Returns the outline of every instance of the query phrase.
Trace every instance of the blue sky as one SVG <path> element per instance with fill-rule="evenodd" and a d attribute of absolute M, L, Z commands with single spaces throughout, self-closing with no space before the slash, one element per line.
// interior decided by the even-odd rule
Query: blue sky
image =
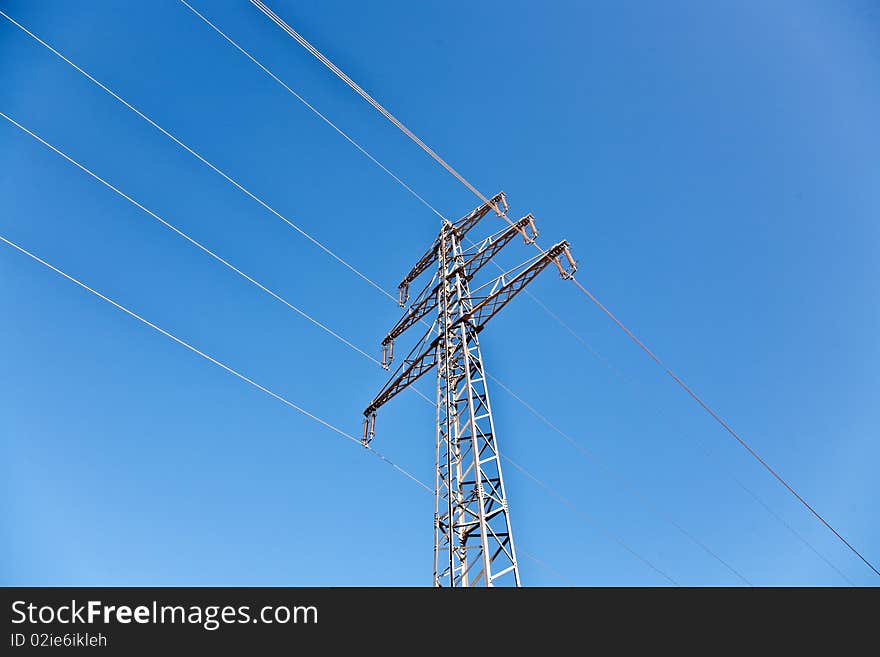
<path fill-rule="evenodd" d="M 690 2 L 420 3 L 276 2 L 271 6 L 484 191 L 506 190 L 513 216 L 534 212 L 546 244 L 567 238 L 580 264 L 579 277 L 871 559 L 880 561 L 880 403 L 880 227 L 880 133 L 880 11 L 871 2 Z M 9 248 L 0 244 L 0 473 L 0 583 L 11 585 L 428 585 L 431 580 L 433 499 L 367 452 L 206 362 Z M 510 304 L 481 336 L 487 369 L 607 465 L 613 475 L 591 463 L 499 387 L 490 388 L 501 449 L 570 500 L 578 514 L 509 466 L 505 471 L 517 545 L 544 564 L 520 558 L 524 584 L 664 585 L 668 582 L 605 535 L 611 533 L 683 585 L 742 583 L 664 519 L 671 518 L 755 584 L 846 585 L 814 548 L 855 584 L 877 585 L 876 577 L 840 544 L 574 288 L 547 272 L 532 289 L 602 357 L 596 357 L 525 296 Z M 11 2 L 2 9 L 385 287 L 392 290 L 439 228 L 436 217 L 177 2 Z M 361 410 L 385 381 L 384 372 L 223 267 L 4 120 L 0 124 L 0 233 L 331 423 L 357 434 Z M 9 23 L 0 19 L 0 109 L 371 354 L 399 314 L 394 305 Z M 248 3 L 193 1 L 202 11 L 445 214 L 459 217 L 477 204 L 473 197 Z M 433 413 L 413 395 L 402 395 L 381 411 L 375 446 L 425 481 L 433 480 Z M 507 263 L 532 255 L 515 245 Z"/>

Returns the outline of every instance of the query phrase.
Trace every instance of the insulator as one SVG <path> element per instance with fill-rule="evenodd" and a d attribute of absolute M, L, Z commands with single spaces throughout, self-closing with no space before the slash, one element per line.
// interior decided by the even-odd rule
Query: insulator
<path fill-rule="evenodd" d="M 390 365 L 393 360 L 393 340 L 388 340 L 387 342 L 383 342 L 382 347 L 382 360 L 381 365 L 383 369 L 388 370 Z"/>
<path fill-rule="evenodd" d="M 400 307 L 404 307 L 408 299 L 409 295 L 409 283 L 403 283 L 399 288 L 399 294 L 398 303 Z"/>
<path fill-rule="evenodd" d="M 531 244 L 535 242 L 538 236 L 538 231 L 536 227 L 533 215 L 530 213 L 519 221 L 525 224 L 520 228 L 520 232 L 522 235 L 526 244 Z"/>
<path fill-rule="evenodd" d="M 567 278 L 572 278 L 577 270 L 577 263 L 573 258 L 567 245 L 564 250 L 564 254 L 569 264 L 569 272 Z"/>
<path fill-rule="evenodd" d="M 554 264 L 556 265 L 560 273 L 561 278 L 568 280 L 573 277 L 577 269 L 577 264 L 572 257 L 567 246 L 565 246 L 563 250 L 562 254 L 553 259 Z M 569 270 L 565 269 L 560 261 L 563 255 L 564 255 L 569 265 Z"/>
<path fill-rule="evenodd" d="M 488 202 L 489 204 L 499 217 L 507 212 L 509 208 L 506 200 L 506 196 L 502 191 L 495 197 L 499 199 L 497 203 L 494 198 Z"/>
<path fill-rule="evenodd" d="M 560 256 L 553 259 L 553 261 L 557 268 L 560 274 L 561 278 L 565 279 L 569 278 L 569 274 L 562 265 L 560 261 Z"/>
<path fill-rule="evenodd" d="M 365 416 L 363 426 L 362 444 L 366 447 L 370 443 L 370 438 L 368 433 L 369 429 L 369 418 Z"/>

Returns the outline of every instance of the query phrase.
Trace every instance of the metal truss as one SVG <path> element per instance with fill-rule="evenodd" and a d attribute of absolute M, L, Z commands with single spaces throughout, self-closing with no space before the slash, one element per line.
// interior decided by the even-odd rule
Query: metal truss
<path fill-rule="evenodd" d="M 519 235 L 529 244 L 538 236 L 531 213 L 508 227 L 489 236 L 467 250 L 462 245 L 463 238 L 492 210 L 499 214 L 508 209 L 505 195 L 501 193 L 455 222 L 446 221 L 431 246 L 398 286 L 401 306 L 408 301 L 410 285 L 434 265 L 436 272 L 382 342 L 383 366 L 387 369 L 393 360 L 394 340 L 433 313 L 436 317 L 390 379 L 365 410 L 363 442 L 368 445 L 374 436 L 377 410 L 436 366 L 437 389 L 434 545 L 434 585 L 451 587 L 521 585 L 483 360 L 478 335 L 489 321 L 548 266 L 554 263 L 563 278 L 570 278 L 577 267 L 564 240 L 537 256 L 471 290 L 471 284 L 479 271 Z"/>

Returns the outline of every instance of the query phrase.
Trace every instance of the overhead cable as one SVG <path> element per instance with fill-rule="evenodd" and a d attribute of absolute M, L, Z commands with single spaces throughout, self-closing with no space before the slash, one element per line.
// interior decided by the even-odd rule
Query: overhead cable
<path fill-rule="evenodd" d="M 817 519 L 829 530 L 854 554 L 876 574 L 880 577 L 880 571 L 821 514 L 802 496 L 743 439 L 700 397 L 679 377 L 672 372 L 640 339 L 584 286 L 573 276 L 570 278 L 577 288 L 608 316 L 633 341 L 658 365 L 662 367 L 667 375 L 683 390 L 731 436 Z M 255 6 L 372 106 L 483 202 L 489 203 L 488 198 L 419 138 L 383 106 L 270 9 L 260 0 L 249 0 Z M 509 223 L 513 223 L 499 207 L 499 215 Z M 534 239 L 531 243 L 542 252 L 546 252 Z"/>
<path fill-rule="evenodd" d="M 157 325 L 70 275 L 0 234 L 0 240 L 24 255 L 44 266 L 133 318 L 255 388 L 270 396 L 344 438 L 360 446 L 362 445 L 360 439 L 352 435 L 257 382 L 228 365 L 200 350 L 189 343 Z M 370 452 L 416 483 L 429 492 L 433 492 L 431 488 L 412 474 L 375 449 L 367 447 Z"/>
<path fill-rule="evenodd" d="M 22 25 L 0 10 L 0 15 L 11 23 L 115 99 L 222 177 L 324 252 L 333 258 L 383 294 L 391 296 L 384 288 L 352 265 L 290 219 L 267 203 L 189 146 L 83 69 L 53 47 Z M 396 301 L 396 296 L 391 298 Z"/>
<path fill-rule="evenodd" d="M 78 168 L 181 237 L 232 271 L 289 308 L 342 343 L 379 365 L 382 365 L 378 360 L 310 315 L 241 270 L 220 256 L 210 249 L 170 223 L 62 151 L 2 112 L 0 116 Z"/>
<path fill-rule="evenodd" d="M 259 383 L 237 370 L 204 352 L 119 303 L 51 264 L 0 234 L 0 240 L 20 253 L 28 257 L 133 318 L 246 383 L 277 400 L 360 447 L 363 447 L 361 440 Z M 410 472 L 374 448 L 367 445 L 368 451 L 429 493 L 434 492 L 430 487 Z M 570 581 L 565 578 L 545 562 L 525 551 L 521 551 L 522 554 L 543 568 L 572 585 Z"/>
<path fill-rule="evenodd" d="M 0 14 L 19 29 L 138 116 L 273 214 L 279 218 L 383 294 L 396 303 L 394 296 L 301 228 L 285 217 L 266 202 L 216 166 L 180 139 L 34 33 L 0 10 Z M 152 212 L 59 150 L 19 124 L 5 117 L 30 135 L 146 212 L 225 265 L 300 314 L 377 365 L 382 365 L 379 361 L 262 285 L 162 219 Z M 183 0 L 179 1 L 305 105 L 405 188 L 442 218 L 441 214 L 411 188 L 312 105 L 246 51 L 208 19 Z M 534 295 L 527 291 L 532 300 L 592 351 L 588 344 Z M 694 541 L 738 577 L 747 582 L 739 573 L 716 555 L 697 539 L 679 527 L 688 539 Z M 534 414 L 534 409 L 502 383 L 493 377 L 502 388 Z M 415 392 L 431 403 L 419 390 Z M 493 261 L 494 265 L 503 271 L 499 264 Z"/>

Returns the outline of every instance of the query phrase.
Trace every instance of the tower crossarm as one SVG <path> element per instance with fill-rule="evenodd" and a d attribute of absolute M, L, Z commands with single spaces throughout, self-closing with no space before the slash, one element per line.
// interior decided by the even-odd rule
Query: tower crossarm
<path fill-rule="evenodd" d="M 368 417 L 374 414 L 381 407 L 406 388 L 432 369 L 437 363 L 436 354 L 437 348 L 441 343 L 441 335 L 426 343 L 426 335 L 397 370 L 391 378 L 364 411 L 364 416 Z M 460 350 L 460 345 L 456 345 L 450 357 L 457 355 Z M 418 351 L 419 346 L 423 346 L 422 350 Z"/>
<path fill-rule="evenodd" d="M 522 236 L 526 244 L 532 244 L 538 235 L 533 215 L 529 213 L 499 233 L 487 239 L 479 245 L 475 253 L 465 260 L 463 267 L 466 276 L 468 280 L 472 279 L 476 273 L 502 250 L 518 235 Z"/>
<path fill-rule="evenodd" d="M 503 191 L 498 193 L 489 200 L 489 202 L 477 207 L 468 214 L 453 222 L 457 239 L 460 243 L 464 238 L 467 232 L 471 230 L 476 224 L 488 214 L 490 210 L 493 210 L 500 216 L 508 211 L 509 207 L 507 202 L 505 193 Z"/>
<path fill-rule="evenodd" d="M 490 201 L 476 208 L 467 215 L 457 220 L 452 224 L 458 240 L 461 241 L 464 237 L 490 210 L 494 210 L 500 216 L 502 212 L 507 212 L 508 206 L 504 192 L 498 192 Z M 437 251 L 438 243 L 436 239 L 424 254 L 401 282 L 398 287 L 399 291 L 399 297 L 398 302 L 402 307 L 408 299 L 410 284 L 437 261 Z"/>
<path fill-rule="evenodd" d="M 470 311 L 464 313 L 448 325 L 447 336 L 464 322 L 478 332 L 482 330 L 488 322 L 493 317 L 547 267 L 552 264 L 556 265 L 562 278 L 570 278 L 576 267 L 575 263 L 570 254 L 568 241 L 561 241 L 547 250 L 516 275 L 508 280 L 503 275 L 494 280 L 490 293 L 484 297 L 472 297 L 473 304 Z M 437 363 L 437 351 L 443 335 L 436 337 L 427 344 L 417 356 L 407 358 L 392 378 L 382 389 L 364 411 L 365 420 L 363 442 L 367 445 L 373 437 L 376 411 L 434 367 Z M 454 359 L 460 345 L 447 358 Z M 419 344 L 424 345 L 428 338 L 427 334 Z M 568 268 L 561 263 L 562 258 L 566 259 Z"/>
<path fill-rule="evenodd" d="M 364 411 L 364 416 L 368 417 L 372 415 L 383 405 L 430 370 L 436 365 L 436 348 L 441 337 L 435 337 L 420 354 L 412 358 L 407 358 L 391 380 L 386 384 Z"/>
<path fill-rule="evenodd" d="M 529 284 L 542 271 L 551 264 L 555 264 L 563 278 L 570 278 L 573 274 L 576 266 L 570 254 L 568 241 L 561 241 L 545 251 L 540 257 L 510 280 L 505 281 L 504 274 L 496 280 L 496 284 L 493 291 L 484 298 L 475 303 L 471 311 L 461 316 L 457 322 L 470 321 L 478 331 L 482 330 L 488 321 L 498 313 L 503 307 Z M 567 260 L 568 270 L 560 261 L 563 256 Z"/>
<path fill-rule="evenodd" d="M 526 243 L 531 243 L 537 236 L 533 215 L 528 214 L 500 233 L 486 240 L 459 266 L 468 280 L 472 279 L 480 269 L 488 263 L 518 235 L 522 235 Z M 438 302 L 438 291 L 442 283 L 438 283 L 431 288 L 424 291 L 413 303 L 407 312 L 388 333 L 382 342 L 382 347 L 387 347 L 399 336 L 424 317 L 436 309 Z M 382 364 L 387 367 L 391 359 L 386 357 Z M 383 353 L 388 354 L 390 350 L 384 349 Z M 455 270 L 449 274 L 456 274 Z"/>

